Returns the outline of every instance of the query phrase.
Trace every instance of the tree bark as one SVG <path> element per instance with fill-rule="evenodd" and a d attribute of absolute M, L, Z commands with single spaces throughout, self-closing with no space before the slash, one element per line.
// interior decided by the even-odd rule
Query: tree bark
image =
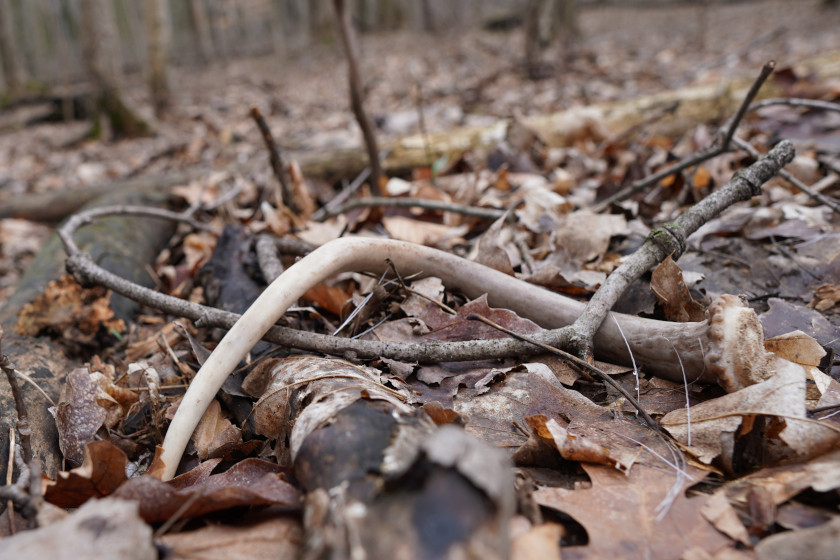
<path fill-rule="evenodd" d="M 23 70 L 20 63 L 20 54 L 17 43 L 14 37 L 14 19 L 10 0 L 0 0 L 0 62 L 6 86 L 8 97 L 12 99 L 20 95 L 24 81 Z"/>
<path fill-rule="evenodd" d="M 210 62 L 214 55 L 214 48 L 206 5 L 204 0 L 189 0 L 190 20 L 198 50 L 198 56 L 199 60 L 202 64 L 206 64 Z"/>
<path fill-rule="evenodd" d="M 108 126 L 111 134 L 117 137 L 131 137 L 145 135 L 151 133 L 151 126 L 134 112 L 127 104 L 119 87 L 120 72 L 116 22 L 114 17 L 113 4 L 108 0 L 80 0 L 81 11 L 83 51 L 88 73 L 96 91 L 95 98 L 93 136 L 98 137 L 106 135 L 103 126 Z"/>
<path fill-rule="evenodd" d="M 167 0 L 147 0 L 144 5 L 146 12 L 146 25 L 148 45 L 149 73 L 149 82 L 154 108 L 157 115 L 163 114 L 170 105 L 170 87 L 168 73 L 169 46 L 171 38 L 171 28 Z"/>

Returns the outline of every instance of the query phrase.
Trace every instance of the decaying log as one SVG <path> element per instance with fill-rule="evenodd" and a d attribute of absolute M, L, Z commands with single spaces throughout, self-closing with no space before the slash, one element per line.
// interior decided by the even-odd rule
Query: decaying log
<path fill-rule="evenodd" d="M 186 184 L 208 173 L 207 169 L 196 169 L 181 173 L 108 181 L 80 188 L 65 189 L 44 193 L 24 195 L 5 201 L 0 206 L 0 219 L 9 218 L 19 218 L 32 221 L 52 223 L 60 221 L 97 198 L 118 193 L 165 192 L 173 186 Z"/>
<path fill-rule="evenodd" d="M 2 348 L 18 370 L 28 374 L 54 401 L 58 397 L 65 373 L 78 366 L 77 362 L 67 358 L 57 345 L 45 338 L 32 338 L 14 334 L 14 326 L 21 308 L 42 293 L 46 285 L 63 274 L 66 255 L 57 236 L 53 234 L 24 274 L 17 289 L 0 308 L 0 321 L 5 331 Z M 113 216 L 80 229 L 77 239 L 103 266 L 150 288 L 154 284 L 147 269 L 174 232 L 174 225 L 169 222 L 133 217 Z M 25 383 L 21 383 L 32 427 L 33 453 L 41 461 L 43 473 L 53 477 L 61 462 L 54 419 L 47 411 L 49 404 L 37 390 Z M 16 416 L 14 403 L 7 383 L 0 381 L 0 479 L 5 480 L 9 449 L 9 429 Z M 167 198 L 159 194 L 130 192 L 120 192 L 97 199 L 92 205 L 120 203 L 159 206 L 166 204 Z M 110 304 L 118 318 L 131 319 L 138 306 L 136 302 L 118 295 L 112 295 Z"/>

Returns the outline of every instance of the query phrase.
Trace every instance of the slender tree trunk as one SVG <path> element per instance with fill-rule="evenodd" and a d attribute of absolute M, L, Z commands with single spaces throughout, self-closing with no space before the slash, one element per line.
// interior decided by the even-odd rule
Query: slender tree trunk
<path fill-rule="evenodd" d="M 538 79 L 541 74 L 541 52 L 542 50 L 540 42 L 540 16 L 542 5 L 544 0 L 528 0 L 525 8 L 524 27 L 525 63 L 528 76 L 531 79 Z"/>
<path fill-rule="evenodd" d="M 167 0 L 146 0 L 145 4 L 149 67 L 149 83 L 156 115 L 162 115 L 170 105 L 170 87 L 168 73 L 169 46 L 171 37 L 171 27 Z"/>
<path fill-rule="evenodd" d="M 24 79 L 23 70 L 20 63 L 21 55 L 19 47 L 14 35 L 14 19 L 10 0 L 0 0 L 0 61 L 9 99 L 16 97 L 22 92 Z"/>
<path fill-rule="evenodd" d="M 189 0 L 190 20 L 196 40 L 200 62 L 205 65 L 212 60 L 214 53 L 214 47 L 205 0 Z"/>
<path fill-rule="evenodd" d="M 151 132 L 151 127 L 132 110 L 126 104 L 119 86 L 120 75 L 119 56 L 113 8 L 113 3 L 109 0 L 80 0 L 83 50 L 88 73 L 95 89 L 93 137 L 109 133 L 117 137 L 146 135 Z M 111 131 L 102 130 L 107 126 Z"/>

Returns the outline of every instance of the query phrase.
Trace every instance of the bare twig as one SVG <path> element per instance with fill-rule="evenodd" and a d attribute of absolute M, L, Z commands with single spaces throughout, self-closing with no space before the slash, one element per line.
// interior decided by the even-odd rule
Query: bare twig
<path fill-rule="evenodd" d="M 333 210 L 338 207 L 353 195 L 370 175 L 370 167 L 366 167 L 351 183 L 344 188 L 335 196 L 324 205 L 312 214 L 312 220 L 321 222 L 328 218 Z"/>
<path fill-rule="evenodd" d="M 351 102 L 351 106 L 362 132 L 370 161 L 371 171 L 371 191 L 376 195 L 380 194 L 380 181 L 383 176 L 378 147 L 372 123 L 364 108 L 360 75 L 358 64 L 358 53 L 351 25 L 349 12 L 346 8 L 344 0 L 333 0 L 338 26 L 348 62 L 348 78 Z"/>
<path fill-rule="evenodd" d="M 652 231 L 641 248 L 611 274 L 591 299 L 585 311 L 571 327 L 580 335 L 579 342 L 583 345 L 577 350 L 584 356 L 591 357 L 592 339 L 610 310 L 629 285 L 653 266 L 671 255 L 676 260 L 685 250 L 686 239 L 702 225 L 736 202 L 748 199 L 759 194 L 764 183 L 779 172 L 795 156 L 792 142 L 782 141 L 763 158 L 748 168 L 738 173 L 725 185 L 679 216 L 672 223 L 666 224 Z"/>
<path fill-rule="evenodd" d="M 270 163 L 275 176 L 280 184 L 283 199 L 283 203 L 293 214 L 297 215 L 299 211 L 294 200 L 290 179 L 279 148 L 274 138 L 269 126 L 258 107 L 254 106 L 250 110 L 250 115 L 258 126 L 266 146 L 269 153 Z"/>
<path fill-rule="evenodd" d="M 840 204 L 826 196 L 810 188 L 792 174 L 783 169 L 779 171 L 779 175 L 799 190 L 817 202 L 826 206 L 836 213 L 840 213 Z M 760 153 L 752 145 L 745 141 L 735 137 L 735 143 L 750 154 L 754 158 L 760 157 Z"/>
<path fill-rule="evenodd" d="M 840 112 L 840 104 L 833 102 L 812 99 L 800 98 L 769 98 L 753 103 L 749 108 L 749 113 L 769 106 L 779 106 L 777 105 L 796 107 L 802 107 L 833 112 Z"/>
<path fill-rule="evenodd" d="M 15 404 L 18 419 L 16 428 L 20 439 L 21 448 L 23 453 L 23 459 L 26 464 L 30 463 L 32 459 L 31 436 L 31 428 L 27 411 L 17 380 L 14 367 L 8 357 L 2 353 L 2 346 L 0 346 L 0 368 L 5 374 L 9 383 Z M 4 330 L 0 325 L 0 343 L 4 335 Z"/>
<path fill-rule="evenodd" d="M 635 182 L 597 204 L 592 208 L 596 212 L 600 212 L 605 210 L 613 204 L 629 197 L 670 176 L 715 157 L 729 150 L 729 145 L 736 129 L 758 91 L 772 71 L 776 64 L 772 61 L 764 65 L 759 75 L 752 85 L 735 115 L 730 119 L 719 129 L 716 141 L 708 148 L 686 158 L 650 176 Z"/>
<path fill-rule="evenodd" d="M 271 234 L 262 234 L 257 237 L 255 244 L 255 250 L 261 272 L 266 283 L 271 283 L 283 272 L 284 268 L 282 263 L 278 257 L 278 249 Z"/>
<path fill-rule="evenodd" d="M 478 207 L 427 199 L 387 197 L 368 197 L 352 200 L 329 211 L 325 217 L 329 217 L 345 213 L 356 208 L 365 207 L 405 207 L 450 212 L 478 218 L 495 220 L 505 215 L 505 210 L 501 209 Z"/>
<path fill-rule="evenodd" d="M 758 77 L 752 84 L 735 115 L 728 120 L 721 129 L 723 133 L 720 146 L 724 151 L 729 149 L 729 145 L 737 127 L 745 115 L 750 109 L 750 105 L 766 80 L 772 73 L 775 67 L 775 61 L 770 61 L 764 65 Z"/>

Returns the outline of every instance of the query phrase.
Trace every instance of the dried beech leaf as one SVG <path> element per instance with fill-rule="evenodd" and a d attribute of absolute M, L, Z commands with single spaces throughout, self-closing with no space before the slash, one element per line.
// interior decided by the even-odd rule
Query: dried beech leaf
<path fill-rule="evenodd" d="M 826 353 L 820 344 L 812 337 L 801 331 L 797 330 L 792 332 L 770 338 L 765 341 L 765 349 L 774 353 L 778 356 L 792 362 L 805 366 L 811 366 L 815 367 L 819 365 L 821 360 Z"/>
<path fill-rule="evenodd" d="M 603 464 L 611 466 L 617 466 L 617 461 L 611 457 L 608 449 L 584 437 L 574 435 L 569 432 L 552 419 L 546 423 L 546 427 L 550 433 L 557 449 L 563 458 L 567 460 Z"/>
<path fill-rule="evenodd" d="M 751 543 L 749 535 L 743 524 L 740 520 L 737 513 L 728 500 L 724 491 L 718 490 L 709 498 L 701 510 L 702 515 L 720 531 L 724 534 L 748 547 Z"/>
<path fill-rule="evenodd" d="M 241 430 L 235 426 L 226 418 L 222 416 L 221 407 L 217 401 L 213 399 L 201 419 L 192 436 L 192 440 L 196 447 L 199 460 L 203 461 L 218 454 L 222 450 L 241 441 Z"/>
<path fill-rule="evenodd" d="M 773 363 L 775 373 L 767 380 L 692 407 L 690 419 L 684 409 L 677 409 L 666 415 L 660 423 L 681 443 L 688 445 L 690 428 L 692 450 L 702 462 L 707 463 L 720 456 L 725 466 L 730 469 L 735 444 L 743 422 L 749 422 L 757 414 L 767 414 L 770 423 L 764 435 L 764 460 L 769 462 L 786 458 L 804 458 L 825 452 L 840 439 L 840 434 L 813 422 L 797 421 L 796 417 L 805 417 L 806 373 L 802 366 L 777 357 Z"/>

